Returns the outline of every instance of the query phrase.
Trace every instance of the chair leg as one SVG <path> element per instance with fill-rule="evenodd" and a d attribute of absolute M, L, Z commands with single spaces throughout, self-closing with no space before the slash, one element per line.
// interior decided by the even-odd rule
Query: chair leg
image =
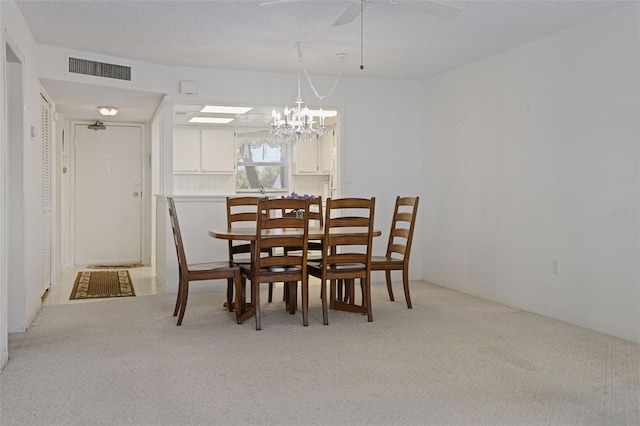
<path fill-rule="evenodd" d="M 233 296 L 234 290 L 234 279 L 230 278 L 228 279 L 227 280 L 227 304 L 228 310 L 229 312 L 233 312 L 234 308 Z"/>
<path fill-rule="evenodd" d="M 304 279 L 301 283 L 302 299 L 302 308 L 303 322 L 303 326 L 308 326 L 308 281 Z M 297 284 L 296 282 L 296 286 L 297 288 Z"/>
<path fill-rule="evenodd" d="M 256 330 L 261 330 L 261 321 L 260 298 L 260 283 L 252 281 L 252 297 L 255 309 L 256 326 Z"/>
<path fill-rule="evenodd" d="M 178 290 L 176 298 L 176 302 L 173 314 L 173 316 L 177 316 L 178 314 L 181 303 L 181 297 L 183 289 L 183 286 L 181 277 L 179 277 Z"/>
<path fill-rule="evenodd" d="M 329 301 L 329 305 L 331 309 L 334 309 L 336 297 L 336 290 L 337 284 L 339 280 L 329 280 L 329 284 L 330 288 L 329 293 L 330 293 L 329 297 L 330 297 Z M 323 297 L 326 296 L 326 289 L 324 295 Z"/>
<path fill-rule="evenodd" d="M 273 283 L 269 283 L 268 303 L 272 303 L 273 289 Z"/>
<path fill-rule="evenodd" d="M 184 286 L 181 296 L 181 305 L 179 314 L 177 324 L 179 327 L 182 323 L 182 322 L 186 308 L 187 301 L 188 295 L 189 282 L 187 282 L 189 281 L 183 282 L 183 288 Z"/>
<path fill-rule="evenodd" d="M 386 280 L 388 292 L 389 296 L 391 301 L 394 301 L 394 297 L 392 288 L 391 273 L 391 272 L 388 268 L 386 271 L 385 269 Z"/>
<path fill-rule="evenodd" d="M 408 309 L 412 309 L 412 305 L 410 296 L 409 285 L 409 274 L 408 267 L 403 268 L 403 277 L 404 291 L 407 304 Z"/>
<path fill-rule="evenodd" d="M 291 315 L 294 315 L 297 309 L 297 282 L 295 281 L 284 283 L 287 288 L 287 297 L 288 295 L 287 303 L 287 307 Z"/>
<path fill-rule="evenodd" d="M 244 281 L 241 277 L 238 271 L 234 279 L 235 285 L 235 308 L 236 320 L 238 324 L 242 323 L 240 319 L 242 313 L 244 309 L 244 296 L 245 298 L 244 291 Z"/>
<path fill-rule="evenodd" d="M 321 280 L 321 297 L 322 301 L 323 319 L 323 323 L 324 325 L 328 325 L 328 310 L 327 303 L 326 284 L 326 280 Z"/>
<path fill-rule="evenodd" d="M 368 322 L 373 322 L 372 311 L 371 294 L 370 279 L 362 279 L 363 297 L 363 304 L 366 304 Z"/>

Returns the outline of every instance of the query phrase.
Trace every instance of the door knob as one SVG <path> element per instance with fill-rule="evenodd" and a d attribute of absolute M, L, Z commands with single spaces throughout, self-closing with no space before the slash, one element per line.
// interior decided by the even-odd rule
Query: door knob
<path fill-rule="evenodd" d="M 136 197 L 140 196 L 139 195 L 139 193 L 138 192 L 134 192 L 133 196 Z"/>

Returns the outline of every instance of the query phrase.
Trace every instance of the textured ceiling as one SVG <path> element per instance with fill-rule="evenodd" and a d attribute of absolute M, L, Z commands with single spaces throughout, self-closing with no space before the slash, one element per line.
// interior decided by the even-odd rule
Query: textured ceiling
<path fill-rule="evenodd" d="M 636 1 L 441 1 L 462 8 L 462 13 L 447 20 L 414 11 L 411 6 L 417 2 L 397 0 L 397 4 L 383 0 L 366 2 L 364 14 L 364 70 L 360 70 L 360 18 L 340 27 L 331 25 L 354 1 L 292 1 L 261 7 L 258 1 L 102 1 L 91 0 L 61 1 L 19 0 L 17 3 L 38 43 L 160 64 L 280 72 L 295 72 L 297 68 L 296 42 L 301 42 L 305 66 L 311 74 L 336 74 L 339 62 L 336 53 L 348 53 L 343 69 L 343 75 L 396 79 L 422 79 L 500 52 L 602 15 Z"/>

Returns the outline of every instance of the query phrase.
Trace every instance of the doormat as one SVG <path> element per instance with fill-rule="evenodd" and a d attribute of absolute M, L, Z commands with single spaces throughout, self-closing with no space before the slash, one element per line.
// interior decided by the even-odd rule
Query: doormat
<path fill-rule="evenodd" d="M 135 263 L 133 264 L 129 264 L 103 265 L 99 264 L 91 265 L 87 266 L 88 269 L 126 269 L 139 268 L 144 266 L 143 264 L 139 263 Z"/>
<path fill-rule="evenodd" d="M 74 286 L 70 296 L 70 300 L 79 299 L 107 298 L 112 297 L 122 297 L 135 296 L 135 292 L 132 284 L 130 275 L 128 270 L 120 270 L 116 271 L 102 271 L 98 272 L 90 271 L 82 271 L 78 273 Z"/>

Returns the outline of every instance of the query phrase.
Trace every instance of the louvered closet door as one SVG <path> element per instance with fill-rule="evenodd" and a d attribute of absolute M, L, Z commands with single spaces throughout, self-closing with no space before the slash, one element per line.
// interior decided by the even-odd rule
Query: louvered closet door
<path fill-rule="evenodd" d="M 41 129 L 40 133 L 41 147 L 41 207 L 42 211 L 41 222 L 41 246 L 42 268 L 42 292 L 46 291 L 51 284 L 51 225 L 51 160 L 50 151 L 51 109 L 50 105 L 45 98 L 41 95 Z"/>

